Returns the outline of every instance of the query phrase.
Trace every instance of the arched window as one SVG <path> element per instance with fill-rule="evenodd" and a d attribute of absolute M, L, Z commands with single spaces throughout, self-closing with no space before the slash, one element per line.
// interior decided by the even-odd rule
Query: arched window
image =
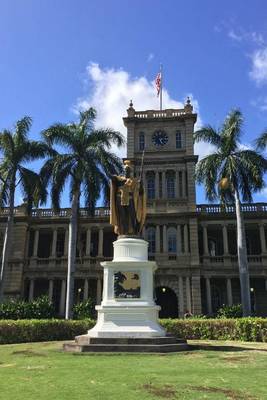
<path fill-rule="evenodd" d="M 176 253 L 177 247 L 177 233 L 175 228 L 174 227 L 170 227 L 172 228 L 169 228 L 167 233 L 168 241 L 168 252 L 171 253 Z"/>
<path fill-rule="evenodd" d="M 167 193 L 167 198 L 171 199 L 175 198 L 175 173 L 173 172 L 168 172 L 166 177 Z"/>
<path fill-rule="evenodd" d="M 143 132 L 140 132 L 139 137 L 139 150 L 142 151 L 144 150 L 145 146 L 145 136 Z"/>
<path fill-rule="evenodd" d="M 147 195 L 148 199 L 154 199 L 155 197 L 155 177 L 154 173 L 148 173 L 147 176 Z"/>
<path fill-rule="evenodd" d="M 156 234 L 155 227 L 149 227 L 146 232 L 147 240 L 149 244 L 148 248 L 148 252 L 151 253 L 155 253 L 156 241 Z"/>
<path fill-rule="evenodd" d="M 182 132 L 178 131 L 176 133 L 176 149 L 178 149 L 182 148 L 182 138 L 181 133 Z"/>

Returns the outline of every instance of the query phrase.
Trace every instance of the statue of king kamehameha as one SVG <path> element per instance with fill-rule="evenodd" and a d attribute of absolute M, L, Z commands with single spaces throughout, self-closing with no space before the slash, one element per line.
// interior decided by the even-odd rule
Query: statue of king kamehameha
<path fill-rule="evenodd" d="M 134 177 L 131 161 L 124 160 L 125 176 L 117 176 L 115 175 L 111 177 L 111 188 L 110 199 L 111 207 L 110 222 L 114 227 L 114 232 L 121 236 L 139 236 L 144 224 L 146 216 L 146 196 L 141 177 L 142 177 L 142 172 L 140 175 L 140 179 Z"/>

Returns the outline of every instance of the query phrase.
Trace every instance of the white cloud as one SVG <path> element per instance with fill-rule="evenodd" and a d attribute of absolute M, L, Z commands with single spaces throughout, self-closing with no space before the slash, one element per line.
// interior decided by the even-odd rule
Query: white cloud
<path fill-rule="evenodd" d="M 122 117 L 126 115 L 126 111 L 132 98 L 135 110 L 159 109 L 159 100 L 156 95 L 156 90 L 153 82 L 148 81 L 146 77 L 139 77 L 133 78 L 126 70 L 109 68 L 103 69 L 96 63 L 90 62 L 86 70 L 86 89 L 88 92 L 84 97 L 79 98 L 74 108 L 76 110 L 86 109 L 91 106 L 95 107 L 98 113 L 96 123 L 96 127 L 110 127 L 126 134 L 126 130 L 123 124 Z M 163 108 L 183 108 L 185 103 L 186 97 L 180 101 L 173 99 L 165 88 L 163 91 Z M 196 144 L 196 154 L 205 155 L 211 150 L 210 146 L 206 144 Z M 189 94 L 195 113 L 199 111 L 198 101 L 194 98 L 192 94 Z M 198 114 L 198 121 L 196 125 L 197 130 L 202 124 L 200 116 Z M 126 149 L 119 151 L 119 156 L 125 156 Z"/>
<path fill-rule="evenodd" d="M 231 28 L 228 31 L 228 37 L 234 41 L 239 42 L 244 42 L 244 41 L 256 44 L 256 45 L 260 46 L 264 45 L 265 41 L 263 36 L 262 34 L 255 31 L 247 31 L 241 27 L 239 27 L 235 29 Z"/>
<path fill-rule="evenodd" d="M 152 53 L 150 53 L 147 58 L 147 62 L 151 62 L 154 58 L 156 56 Z"/>
<path fill-rule="evenodd" d="M 260 96 L 256 99 L 254 99 L 250 101 L 250 104 L 255 107 L 259 109 L 260 111 L 265 112 L 267 111 L 267 96 Z"/>
<path fill-rule="evenodd" d="M 267 47 L 260 49 L 258 49 L 253 53 L 252 58 L 252 68 L 249 74 L 250 74 L 251 79 L 253 79 L 256 83 L 258 85 L 267 83 Z"/>
<path fill-rule="evenodd" d="M 237 33 L 232 29 L 230 29 L 230 31 L 228 33 L 228 37 L 235 41 L 241 42 L 243 40 L 243 36 Z"/>

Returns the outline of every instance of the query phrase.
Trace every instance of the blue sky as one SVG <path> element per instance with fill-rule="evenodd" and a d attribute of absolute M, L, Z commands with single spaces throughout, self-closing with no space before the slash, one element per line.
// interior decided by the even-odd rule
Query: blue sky
<path fill-rule="evenodd" d="M 157 1 L 87 0 L 0 0 L 0 129 L 11 127 L 13 123 L 24 115 L 31 115 L 34 121 L 31 136 L 36 138 L 41 130 L 56 121 L 66 122 L 76 118 L 75 110 L 80 107 L 95 106 L 99 112 L 98 124 L 122 129 L 121 118 L 125 113 L 129 99 L 133 98 L 135 109 L 153 108 L 157 103 L 152 84 L 161 61 L 164 67 L 165 106 L 179 106 L 189 93 L 200 116 L 199 122 L 218 126 L 232 107 L 240 107 L 245 116 L 244 141 L 247 145 L 267 127 L 267 0 L 229 1 L 192 0 L 187 2 L 174 0 Z M 265 201 L 267 192 L 255 196 L 255 201 Z M 202 191 L 198 189 L 198 202 L 205 201 Z M 202 146 L 196 150 L 203 155 L 208 149 Z M 67 206 L 67 198 L 62 204 Z"/>

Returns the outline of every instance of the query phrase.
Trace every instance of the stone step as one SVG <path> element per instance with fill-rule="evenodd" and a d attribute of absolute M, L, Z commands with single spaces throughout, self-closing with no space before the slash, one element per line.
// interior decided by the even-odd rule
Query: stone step
<path fill-rule="evenodd" d="M 75 343 L 79 345 L 104 344 L 102 345 L 108 344 L 113 345 L 119 344 L 123 345 L 138 344 L 143 345 L 150 344 L 148 345 L 155 344 L 153 345 L 170 344 L 183 343 L 186 342 L 182 339 L 178 339 L 174 337 L 168 337 L 170 336 L 162 337 L 151 337 L 143 338 L 145 337 L 127 338 L 128 337 L 122 338 L 99 338 L 90 337 L 87 335 L 82 335 L 75 338 Z"/>
<path fill-rule="evenodd" d="M 188 350 L 188 346 L 186 342 L 181 343 L 167 344 L 99 344 L 81 345 L 73 343 L 67 343 L 63 345 L 63 350 L 67 352 L 71 352 L 84 353 L 88 352 L 103 353 L 105 352 L 110 353 L 110 352 L 119 353 L 125 352 L 132 353 L 167 353 L 183 351 Z"/>

